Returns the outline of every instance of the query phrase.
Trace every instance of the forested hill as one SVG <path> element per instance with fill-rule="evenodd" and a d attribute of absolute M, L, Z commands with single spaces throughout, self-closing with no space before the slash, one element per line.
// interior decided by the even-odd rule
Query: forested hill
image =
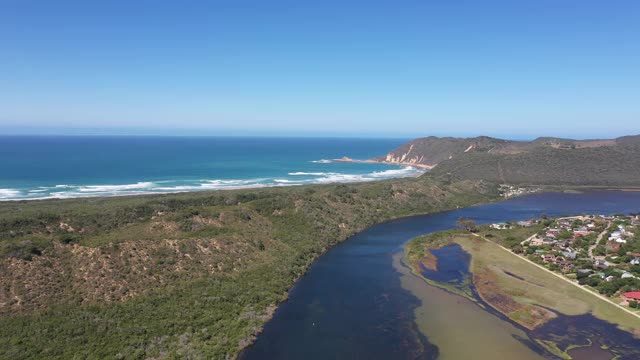
<path fill-rule="evenodd" d="M 459 179 L 471 179 L 513 184 L 602 186 L 640 186 L 640 136 L 628 136 L 615 139 L 591 140 L 576 140 L 553 138 L 541 138 L 528 142 L 511 141 L 486 137 L 466 138 L 439 138 L 431 137 L 414 140 L 389 153 L 386 157 L 375 159 L 378 161 L 420 165 L 432 167 L 431 176 L 447 175 Z"/>
<path fill-rule="evenodd" d="M 372 224 L 400 216 L 444 210 L 498 199 L 497 186 L 483 182 L 468 181 L 452 182 L 424 177 L 355 184 L 316 185 L 294 187 L 109 198 L 96 198 L 0 203 L 0 359 L 43 359 L 100 358 L 110 359 L 179 358 L 223 359 L 235 357 L 241 349 L 249 344 L 280 302 L 286 299 L 288 290 L 314 260 L 331 246 Z"/>

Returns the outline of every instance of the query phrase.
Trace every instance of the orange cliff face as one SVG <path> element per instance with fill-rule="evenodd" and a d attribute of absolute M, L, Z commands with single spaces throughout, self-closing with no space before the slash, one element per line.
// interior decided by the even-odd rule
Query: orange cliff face
<path fill-rule="evenodd" d="M 412 154 L 414 148 L 414 144 L 410 144 L 409 151 L 394 156 L 394 153 L 387 154 L 384 160 L 378 162 L 407 165 L 414 166 L 422 168 L 431 169 L 435 164 L 432 165 L 424 163 L 425 159 L 425 155 L 416 154 Z"/>
<path fill-rule="evenodd" d="M 385 155 L 371 160 L 381 163 L 398 164 L 430 169 L 441 163 L 462 158 L 466 158 L 475 154 L 508 155 L 526 154 L 548 150 L 558 150 L 571 151 L 576 149 L 617 147 L 624 145 L 637 144 L 640 140 L 640 136 L 633 136 L 614 139 L 594 140 L 576 140 L 546 137 L 528 141 L 517 141 L 501 139 L 484 136 L 469 138 L 439 137 L 430 136 L 413 140 L 402 145 Z"/>
<path fill-rule="evenodd" d="M 378 163 L 398 165 L 405 165 L 414 167 L 422 169 L 431 169 L 433 166 L 422 164 L 419 163 L 421 159 L 408 159 L 405 161 L 397 161 L 393 158 L 389 159 L 390 154 L 386 156 L 388 157 L 384 159 L 378 159 L 358 160 L 350 158 L 346 156 L 338 159 L 334 159 L 331 161 L 340 162 L 367 163 Z"/>

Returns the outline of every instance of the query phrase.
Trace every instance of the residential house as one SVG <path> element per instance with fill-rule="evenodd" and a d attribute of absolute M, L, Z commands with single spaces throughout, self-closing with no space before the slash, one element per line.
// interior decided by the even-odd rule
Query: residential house
<path fill-rule="evenodd" d="M 543 239 L 538 237 L 535 237 L 529 241 L 529 245 L 532 246 L 542 246 L 544 243 Z"/>
<path fill-rule="evenodd" d="M 527 220 L 525 221 L 519 221 L 516 223 L 520 226 L 525 227 L 530 227 L 534 225 L 534 222 L 531 220 Z"/>
<path fill-rule="evenodd" d="M 499 223 L 495 223 L 490 225 L 491 228 L 503 230 L 501 229 L 508 229 L 510 228 L 509 224 L 505 223 L 506 222 L 503 222 Z"/>
<path fill-rule="evenodd" d="M 549 229 L 546 231 L 546 235 L 549 237 L 551 237 L 556 238 L 560 231 L 559 229 Z"/>
<path fill-rule="evenodd" d="M 629 292 L 623 293 L 623 298 L 627 301 L 640 301 L 640 291 L 633 291 Z"/>
<path fill-rule="evenodd" d="M 562 271 L 565 273 L 572 272 L 575 267 L 576 266 L 572 263 L 568 263 L 568 264 L 562 266 Z"/>
<path fill-rule="evenodd" d="M 632 274 L 630 273 L 625 271 L 621 276 L 622 279 L 631 278 L 637 278 Z"/>
<path fill-rule="evenodd" d="M 573 267 L 575 267 L 571 261 L 565 260 L 560 257 L 557 258 L 562 260 L 556 260 L 555 264 L 562 268 L 562 271 L 565 272 L 569 272 L 575 268 Z"/>
<path fill-rule="evenodd" d="M 621 243 L 611 242 L 607 242 L 606 247 L 607 250 L 611 252 L 618 252 L 621 246 Z"/>
<path fill-rule="evenodd" d="M 580 227 L 573 230 L 573 234 L 574 238 L 590 235 L 590 230 L 586 227 Z"/>
<path fill-rule="evenodd" d="M 615 241 L 622 238 L 622 233 L 619 231 L 616 231 L 612 232 L 608 239 L 610 241 Z"/>

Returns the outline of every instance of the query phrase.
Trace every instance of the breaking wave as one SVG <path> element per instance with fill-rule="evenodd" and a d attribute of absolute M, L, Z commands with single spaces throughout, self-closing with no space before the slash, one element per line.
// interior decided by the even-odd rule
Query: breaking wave
<path fill-rule="evenodd" d="M 319 176 L 334 175 L 339 173 L 321 172 L 291 172 L 287 174 L 291 176 Z"/>
<path fill-rule="evenodd" d="M 0 199 L 11 199 L 15 197 L 20 195 L 20 191 L 12 189 L 0 189 Z"/>
<path fill-rule="evenodd" d="M 321 184 L 359 182 L 420 175 L 425 171 L 410 167 L 398 168 L 359 174 L 334 172 L 288 172 L 288 177 L 284 176 L 269 178 L 239 179 L 216 179 L 182 180 L 144 181 L 128 184 L 78 185 L 62 184 L 51 186 L 44 186 L 22 189 L 10 189 L 4 188 L 0 189 L 0 200 L 38 200 L 55 198 L 59 199 L 83 197 L 100 197 L 134 195 L 161 193 L 173 193 L 197 191 L 285 186 L 312 184 Z"/>

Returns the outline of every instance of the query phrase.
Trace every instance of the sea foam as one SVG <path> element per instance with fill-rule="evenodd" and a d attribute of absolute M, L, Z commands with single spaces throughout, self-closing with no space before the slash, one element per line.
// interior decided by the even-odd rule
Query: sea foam
<path fill-rule="evenodd" d="M 10 199 L 20 195 L 20 191 L 13 189 L 0 189 L 0 199 Z"/>
<path fill-rule="evenodd" d="M 344 172 L 302 171 L 287 172 L 287 176 L 269 178 L 235 179 L 168 180 L 148 181 L 141 181 L 129 184 L 76 185 L 64 184 L 49 186 L 42 186 L 30 189 L 0 189 L 0 200 L 36 200 L 57 198 L 59 199 L 87 197 L 121 196 L 160 193 L 174 193 L 196 191 L 270 187 L 279 186 L 292 186 L 310 184 L 348 183 L 419 175 L 425 171 L 410 167 L 369 172 L 360 174 Z"/>

